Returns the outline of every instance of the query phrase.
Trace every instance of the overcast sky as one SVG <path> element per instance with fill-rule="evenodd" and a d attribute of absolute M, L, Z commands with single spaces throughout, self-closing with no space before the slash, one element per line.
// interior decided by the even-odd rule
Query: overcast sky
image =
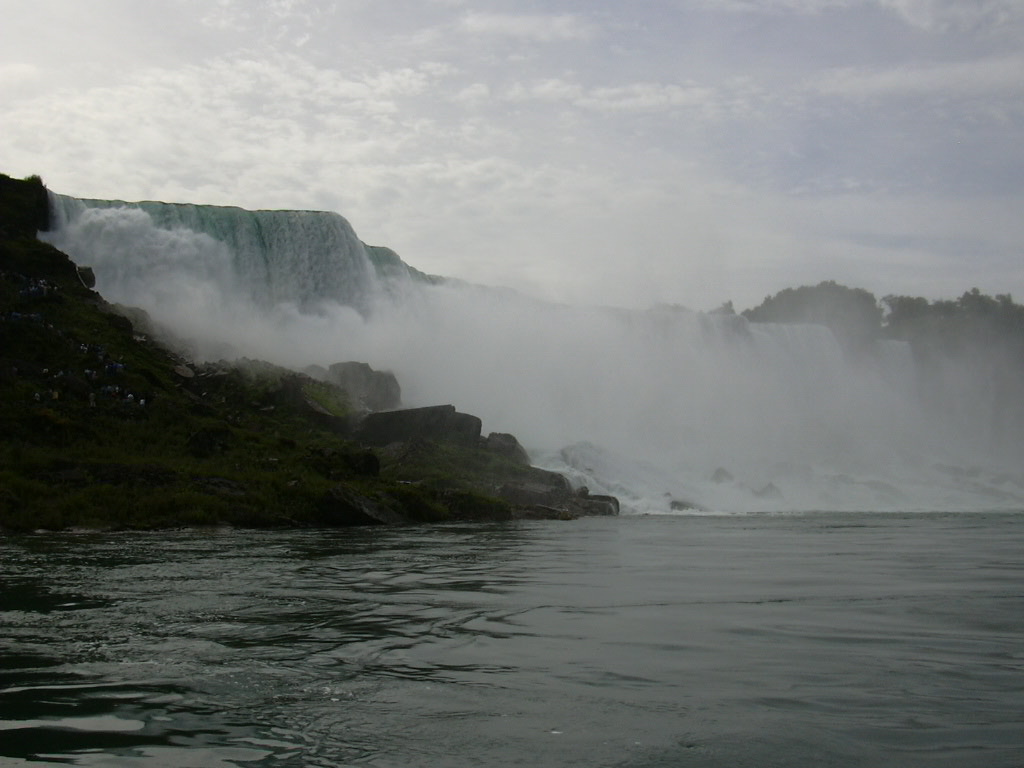
<path fill-rule="evenodd" d="M 548 299 L 638 307 L 664 301 L 709 310 L 731 298 L 741 310 L 786 287 L 832 279 L 875 292 L 954 298 L 970 287 L 1024 297 L 1024 0 L 301 0 L 0 0 L 0 171 L 19 177 L 38 172 L 52 190 L 75 196 L 337 211 L 349 219 L 364 242 L 392 247 L 420 270 L 521 289 Z"/>

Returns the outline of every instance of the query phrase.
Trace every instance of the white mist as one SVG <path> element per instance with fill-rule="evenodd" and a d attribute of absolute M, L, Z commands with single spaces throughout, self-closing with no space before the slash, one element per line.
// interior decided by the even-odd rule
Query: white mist
<path fill-rule="evenodd" d="M 663 512 L 691 504 L 717 512 L 835 509 L 912 510 L 1019 507 L 1024 503 L 1019 447 L 992 444 L 992 399 L 982 377 L 950 369 L 949 383 L 921 382 L 906 345 L 885 342 L 851 361 L 824 327 L 749 324 L 735 316 L 705 315 L 667 306 L 644 312 L 547 304 L 507 291 L 449 282 L 431 286 L 400 271 L 381 277 L 345 219 L 331 214 L 148 204 L 138 206 L 55 197 L 57 228 L 43 237 L 95 271 L 98 289 L 109 301 L 141 307 L 203 359 L 255 357 L 295 368 L 355 359 L 397 373 L 406 406 L 448 403 L 482 418 L 485 430 L 514 432 L 538 463 L 565 472 L 578 484 L 619 495 L 628 511 Z M 923 386 L 947 394 L 921 398 Z"/>

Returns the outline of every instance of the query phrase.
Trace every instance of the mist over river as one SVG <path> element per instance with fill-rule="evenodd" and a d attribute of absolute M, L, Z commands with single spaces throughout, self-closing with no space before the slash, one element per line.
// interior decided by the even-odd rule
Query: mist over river
<path fill-rule="evenodd" d="M 1024 764 L 1024 514 L 1018 512 L 917 514 L 867 512 L 590 518 L 577 521 L 346 530 L 43 534 L 0 539 L 0 766 L 337 766 L 819 766 L 1005 768 Z"/>
<path fill-rule="evenodd" d="M 423 276 L 388 249 L 365 246 L 342 216 L 323 212 L 265 211 L 165 203 L 86 200 L 52 195 L 53 230 L 41 236 L 95 272 L 96 288 L 107 301 L 144 308 L 158 333 L 195 360 L 255 358 L 300 370 L 353 359 L 396 374 L 405 407 L 450 403 L 482 419 L 485 431 L 514 433 L 537 465 L 566 474 L 574 484 L 618 497 L 626 511 L 659 513 L 680 506 L 735 512 L 842 510 L 934 511 L 1024 509 L 1024 408 L 1019 394 L 1024 377 L 1006 374 L 982 349 L 971 363 L 936 358 L 922 369 L 906 342 L 881 339 L 852 355 L 825 325 L 750 323 L 743 318 L 662 305 L 645 310 L 555 305 L 506 290 Z"/>

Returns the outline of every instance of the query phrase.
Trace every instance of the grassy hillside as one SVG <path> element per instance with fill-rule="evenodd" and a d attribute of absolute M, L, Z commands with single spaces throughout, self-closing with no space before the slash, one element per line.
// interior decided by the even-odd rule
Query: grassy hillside
<path fill-rule="evenodd" d="M 509 519 L 517 510 L 492 495 L 498 484 L 529 473 L 529 468 L 473 447 L 426 443 L 375 453 L 350 438 L 353 418 L 344 390 L 262 362 L 195 366 L 150 340 L 87 285 L 90 281 L 65 254 L 35 239 L 36 232 L 47 225 L 46 191 L 37 178 L 21 181 L 0 175 L 0 529 L 14 531 L 76 527 L 144 528 L 225 524 L 249 526 L 340 525 L 367 522 L 434 521 L 462 517 Z"/>

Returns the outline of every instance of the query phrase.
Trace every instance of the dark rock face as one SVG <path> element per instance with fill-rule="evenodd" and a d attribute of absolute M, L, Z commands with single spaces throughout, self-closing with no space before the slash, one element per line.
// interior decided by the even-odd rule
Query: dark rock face
<path fill-rule="evenodd" d="M 457 412 L 453 404 L 410 409 L 372 413 L 366 416 L 356 431 L 356 438 L 364 444 L 380 446 L 416 439 L 447 441 L 474 447 L 480 441 L 482 422 L 477 416 Z"/>
<path fill-rule="evenodd" d="M 733 475 L 723 467 L 719 467 L 714 472 L 711 479 L 714 483 L 719 484 L 732 483 L 734 479 Z"/>
<path fill-rule="evenodd" d="M 283 379 L 280 384 L 279 395 L 281 402 L 304 413 L 306 417 L 335 432 L 346 434 L 351 431 L 351 424 L 349 419 L 332 413 L 317 402 L 307 394 L 305 388 L 308 378 L 300 374 L 294 374 Z"/>
<path fill-rule="evenodd" d="M 591 516 L 611 516 L 618 515 L 620 511 L 619 501 L 616 497 L 608 495 L 591 494 L 585 485 L 576 491 L 576 504 L 583 510 L 583 514 Z"/>
<path fill-rule="evenodd" d="M 389 525 L 409 524 L 409 520 L 399 513 L 343 485 L 339 485 L 330 489 L 322 498 L 319 505 L 324 524 L 334 526 Z"/>
<path fill-rule="evenodd" d="M 356 406 L 371 412 L 383 411 L 398 408 L 401 401 L 401 390 L 398 382 L 393 373 L 373 370 L 368 364 L 359 362 L 344 362 L 331 365 L 327 372 L 327 380 L 345 390 Z"/>
<path fill-rule="evenodd" d="M 82 283 L 85 287 L 91 289 L 95 288 L 95 284 L 96 282 L 94 270 L 90 267 L 84 266 L 79 266 L 77 269 L 78 276 Z"/>
<path fill-rule="evenodd" d="M 617 516 L 620 511 L 620 507 L 618 499 L 613 496 L 595 495 L 586 500 L 579 502 L 583 510 L 582 514 L 589 516 Z"/>
<path fill-rule="evenodd" d="M 504 484 L 498 490 L 498 497 L 519 508 L 518 517 L 526 519 L 574 519 L 584 516 L 610 516 L 619 514 L 619 502 L 615 497 L 602 495 L 591 495 L 585 486 L 574 492 L 567 478 L 557 473 L 532 467 L 527 478 Z"/>
<path fill-rule="evenodd" d="M 490 433 L 483 443 L 485 449 L 498 454 L 515 462 L 526 466 L 530 464 L 529 456 L 515 436 L 507 433 Z"/>
<path fill-rule="evenodd" d="M 329 377 L 329 373 L 327 369 L 319 365 L 310 365 L 301 370 L 301 372 L 310 377 L 319 381 L 327 381 Z"/>
<path fill-rule="evenodd" d="M 530 473 L 527 479 L 518 480 L 504 484 L 498 490 L 498 497 L 516 506 L 530 506 L 539 505 L 549 507 L 556 507 L 572 499 L 573 493 L 571 485 L 565 477 L 557 473 L 535 468 Z"/>
<path fill-rule="evenodd" d="M 769 482 L 762 488 L 754 492 L 754 495 L 759 498 L 764 499 L 783 500 L 783 493 L 773 483 Z"/>
<path fill-rule="evenodd" d="M 700 505 L 688 500 L 682 499 L 671 499 L 670 504 L 670 509 L 673 511 L 703 511 L 704 508 Z"/>
<path fill-rule="evenodd" d="M 38 231 L 48 230 L 50 223 L 49 198 L 45 187 L 39 177 L 33 176 L 23 180 L 15 179 L 0 173 L 0 237 L 34 237 Z"/>

